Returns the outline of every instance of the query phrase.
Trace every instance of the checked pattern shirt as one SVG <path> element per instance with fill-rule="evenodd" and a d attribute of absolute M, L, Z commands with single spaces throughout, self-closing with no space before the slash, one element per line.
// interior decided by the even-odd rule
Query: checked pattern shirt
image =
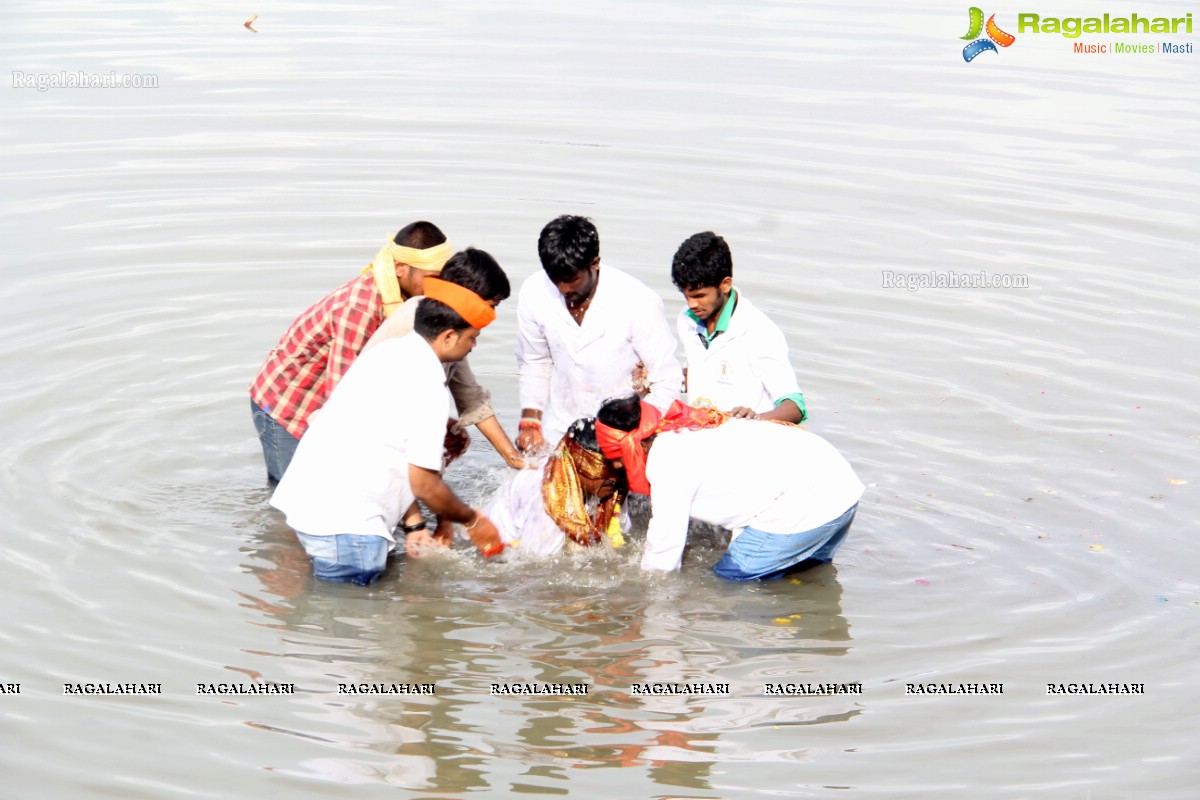
<path fill-rule="evenodd" d="M 333 389 L 384 319 L 383 303 L 371 273 L 367 271 L 330 293 L 299 316 L 268 355 L 250 387 L 252 400 L 297 439 L 302 437 L 308 426 L 308 418 L 325 403 Z"/>

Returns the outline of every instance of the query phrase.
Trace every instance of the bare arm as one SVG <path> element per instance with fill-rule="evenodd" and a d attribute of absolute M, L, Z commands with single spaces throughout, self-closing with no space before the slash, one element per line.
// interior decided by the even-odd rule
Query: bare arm
<path fill-rule="evenodd" d="M 477 428 L 488 440 L 509 466 L 515 469 L 522 469 L 525 463 L 519 452 L 503 429 L 495 415 L 493 415 L 477 423 Z"/>
<path fill-rule="evenodd" d="M 465 525 L 472 542 L 486 554 L 498 546 L 502 549 L 503 545 L 498 530 L 486 516 L 462 502 L 445 483 L 438 472 L 409 464 L 409 479 L 415 496 L 429 508 L 438 518 L 438 529 L 442 529 L 443 521 L 456 522 Z"/>
<path fill-rule="evenodd" d="M 776 407 L 769 411 L 755 415 L 755 418 L 762 420 L 778 420 L 798 424 L 802 421 L 802 414 L 800 409 L 792 399 L 788 398 L 779 403 Z"/>

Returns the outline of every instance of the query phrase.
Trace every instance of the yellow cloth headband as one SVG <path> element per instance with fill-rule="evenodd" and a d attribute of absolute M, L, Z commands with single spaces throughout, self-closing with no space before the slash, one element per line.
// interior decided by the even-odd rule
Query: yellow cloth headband
<path fill-rule="evenodd" d="M 385 247 L 394 262 L 402 263 L 418 269 L 440 273 L 446 263 L 453 254 L 453 249 L 448 241 L 425 249 L 419 249 L 398 245 L 391 241 Z"/>
<path fill-rule="evenodd" d="M 396 263 L 402 263 L 414 268 L 439 274 L 453 253 L 452 247 L 448 241 L 425 249 L 419 249 L 398 245 L 391 239 L 379 250 L 371 263 L 362 272 L 372 272 L 376 286 L 382 299 L 385 317 L 390 316 L 406 299 L 401 291 L 396 274 Z"/>

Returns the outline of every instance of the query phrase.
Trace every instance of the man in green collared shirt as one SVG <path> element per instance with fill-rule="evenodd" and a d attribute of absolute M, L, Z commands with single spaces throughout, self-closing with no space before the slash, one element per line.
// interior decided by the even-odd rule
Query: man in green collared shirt
<path fill-rule="evenodd" d="M 677 250 L 672 265 L 672 280 L 689 304 L 680 314 L 676 325 L 684 347 L 688 401 L 692 404 L 708 404 L 742 418 L 755 418 L 799 423 L 807 418 L 806 405 L 789 360 L 787 342 L 778 327 L 733 286 L 731 251 L 724 240 L 711 231 L 691 235 Z"/>

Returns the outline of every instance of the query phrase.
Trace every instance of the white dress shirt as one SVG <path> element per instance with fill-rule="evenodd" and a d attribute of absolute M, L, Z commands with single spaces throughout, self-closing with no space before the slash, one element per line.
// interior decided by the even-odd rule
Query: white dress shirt
<path fill-rule="evenodd" d="M 597 289 L 581 325 L 572 318 L 562 295 L 543 270 L 525 279 L 519 294 L 517 348 L 521 406 L 543 411 L 543 439 L 555 443 L 577 418 L 594 416 L 605 400 L 633 394 L 631 373 L 639 360 L 646 366 L 650 394 L 643 399 L 664 411 L 679 395 L 683 375 L 676 354 L 677 345 L 668 327 L 661 298 L 637 279 L 615 268 L 601 264 Z"/>
<path fill-rule="evenodd" d="M 727 330 L 714 337 L 706 349 L 699 337 L 704 326 L 690 317 L 686 308 L 677 317 L 677 331 L 683 346 L 687 371 L 687 397 L 690 404 L 695 405 L 704 401 L 724 411 L 743 405 L 759 413 L 770 411 L 781 398 L 801 392 L 789 359 L 787 342 L 781 330 L 740 291 Z"/>
<path fill-rule="evenodd" d="M 676 431 L 657 435 L 648 454 L 646 474 L 651 487 L 652 514 L 641 566 L 646 570 L 671 571 L 679 568 L 691 518 L 728 528 L 737 536 L 745 526 L 768 533 L 789 534 L 808 531 L 835 520 L 857 502 L 865 489 L 851 467 L 834 447 L 817 435 L 797 427 L 762 421 L 733 419 L 716 428 Z"/>

